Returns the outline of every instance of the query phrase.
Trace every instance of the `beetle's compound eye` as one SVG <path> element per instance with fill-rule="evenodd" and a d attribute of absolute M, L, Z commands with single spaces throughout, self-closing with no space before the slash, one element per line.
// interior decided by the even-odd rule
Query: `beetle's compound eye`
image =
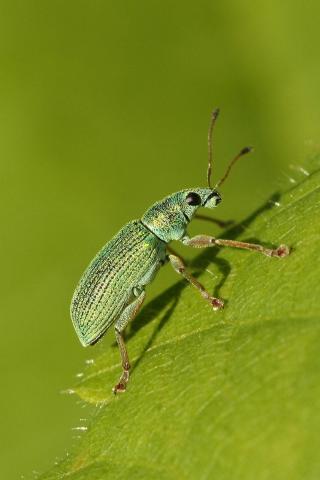
<path fill-rule="evenodd" d="M 201 204 L 201 198 L 198 194 L 194 192 L 189 192 L 186 198 L 186 200 L 187 204 L 192 206 L 196 206 Z"/>

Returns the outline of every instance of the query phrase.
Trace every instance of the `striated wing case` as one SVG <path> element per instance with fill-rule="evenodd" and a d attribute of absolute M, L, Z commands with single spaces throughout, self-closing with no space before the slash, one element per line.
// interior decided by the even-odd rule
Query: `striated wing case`
<path fill-rule="evenodd" d="M 123 309 L 130 301 L 132 297 L 132 289 L 136 286 L 142 285 L 144 277 L 165 257 L 165 243 L 160 240 L 143 225 L 140 220 L 134 220 L 123 227 L 116 236 L 111 239 L 100 251 L 92 261 L 82 276 L 73 296 L 71 304 L 71 317 L 75 328 L 81 342 L 85 346 L 95 343 L 117 319 Z"/>

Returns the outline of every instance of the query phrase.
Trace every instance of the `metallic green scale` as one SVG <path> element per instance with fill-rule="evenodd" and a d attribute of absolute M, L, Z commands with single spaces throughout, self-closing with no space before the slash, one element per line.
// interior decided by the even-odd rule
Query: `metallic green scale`
<path fill-rule="evenodd" d="M 257 244 L 221 239 L 206 235 L 198 235 L 190 239 L 186 232 L 187 227 L 199 207 L 212 209 L 220 203 L 221 197 L 216 189 L 225 181 L 234 163 L 242 156 L 250 151 L 249 147 L 242 149 L 229 165 L 224 176 L 217 184 L 215 188 L 211 188 L 212 150 L 212 129 L 219 112 L 215 110 L 212 115 L 208 138 L 209 161 L 207 174 L 208 188 L 196 188 L 180 191 L 170 195 L 151 206 L 140 220 L 134 220 L 123 227 L 117 235 L 106 244 L 92 261 L 83 275 L 73 295 L 71 306 L 71 315 L 74 326 L 82 344 L 86 346 L 97 342 L 111 325 L 115 323 L 115 333 L 119 348 L 122 362 L 122 374 L 118 383 L 114 388 L 114 393 L 125 391 L 129 378 L 130 363 L 123 336 L 123 332 L 128 322 L 136 316 L 145 298 L 145 288 L 153 279 L 160 266 L 168 260 L 176 271 L 192 284 L 215 311 L 224 305 L 221 299 L 213 297 L 186 269 L 183 261 L 167 244 L 173 240 L 177 240 L 191 247 L 198 248 L 217 246 L 230 246 L 259 252 L 270 257 L 283 257 L 289 254 L 288 246 L 281 245 L 276 249 L 269 249 Z M 201 214 L 201 219 L 209 219 Z M 223 222 L 216 222 L 221 226 Z"/>
<path fill-rule="evenodd" d="M 134 220 L 123 227 L 116 236 L 107 243 L 96 256 L 85 271 L 74 293 L 71 305 L 71 315 L 74 326 L 81 342 L 85 346 L 96 343 L 105 332 L 120 316 L 125 307 L 130 304 L 153 279 L 157 271 L 166 260 L 166 243 L 181 239 L 185 233 L 187 225 L 199 205 L 193 206 L 185 202 L 189 191 L 195 192 L 203 204 L 209 196 L 214 199 L 209 204 L 215 206 L 215 199 L 220 198 L 218 194 L 209 189 L 202 189 L 194 188 L 175 193 L 156 203 L 145 213 L 141 220 Z"/>
<path fill-rule="evenodd" d="M 167 244 L 172 240 L 188 241 L 186 229 L 196 210 L 201 206 L 213 208 L 221 201 L 220 195 L 211 188 L 194 188 L 175 193 L 156 203 L 148 209 L 141 220 L 134 220 L 123 227 L 116 236 L 105 245 L 90 264 L 84 273 L 74 293 L 71 304 L 71 317 L 76 331 L 82 344 L 86 346 L 97 342 L 111 325 L 115 322 L 115 332 L 122 359 L 123 373 L 114 391 L 124 391 L 129 377 L 129 359 L 122 334 L 128 322 L 135 317 L 145 298 L 145 288 L 153 279 L 156 273 L 168 259 L 179 274 L 182 266 L 173 264 L 179 258 L 172 255 L 167 256 Z M 222 302 L 206 293 L 206 298 L 213 307 L 220 307 Z"/>
<path fill-rule="evenodd" d="M 74 325 L 81 342 L 85 346 L 95 343 L 114 322 L 120 315 L 125 306 L 129 304 L 134 298 L 134 289 L 142 287 L 152 280 L 152 273 L 158 269 L 165 258 L 165 243 L 160 240 L 143 225 L 138 219 L 125 225 L 115 237 L 105 245 L 92 261 L 82 277 L 74 294 L 71 307 L 71 314 Z"/>

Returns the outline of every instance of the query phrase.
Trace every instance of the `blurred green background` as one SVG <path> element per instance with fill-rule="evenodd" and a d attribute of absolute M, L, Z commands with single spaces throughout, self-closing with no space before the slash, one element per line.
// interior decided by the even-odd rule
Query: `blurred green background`
<path fill-rule="evenodd" d="M 141 215 L 151 203 L 176 190 L 205 183 L 207 150 L 206 140 L 210 109 L 219 105 L 222 111 L 216 130 L 215 175 L 221 176 L 229 159 L 244 145 L 253 143 L 256 152 L 238 165 L 223 189 L 224 201 L 217 214 L 220 218 L 239 219 L 257 207 L 277 186 L 305 157 L 319 150 L 320 122 L 319 2 L 290 0 L 281 2 L 227 1 L 174 2 L 164 1 L 119 2 L 101 1 L 0 1 L 0 139 L 2 232 L 1 237 L 1 323 L 3 330 L 1 352 L 1 479 L 32 477 L 32 471 L 43 471 L 64 455 L 76 440 L 79 431 L 72 430 L 89 412 L 74 398 L 60 393 L 71 387 L 86 358 L 90 359 L 102 346 L 87 350 L 81 348 L 69 318 L 70 297 L 81 273 L 97 250 L 126 222 Z M 149 298 L 177 279 L 173 272 L 164 270 L 151 287 Z"/>

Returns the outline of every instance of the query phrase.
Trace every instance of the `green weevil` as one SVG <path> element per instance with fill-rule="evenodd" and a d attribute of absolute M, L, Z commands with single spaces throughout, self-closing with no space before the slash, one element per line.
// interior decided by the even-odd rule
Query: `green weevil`
<path fill-rule="evenodd" d="M 71 317 L 76 331 L 83 346 L 93 345 L 102 337 L 112 324 L 115 324 L 115 335 L 119 347 L 122 365 L 122 373 L 119 381 L 113 389 L 114 393 L 125 391 L 129 378 L 130 363 L 123 335 L 126 326 L 137 314 L 142 305 L 146 295 L 145 288 L 154 278 L 159 268 L 167 262 L 170 262 L 175 271 L 187 280 L 215 310 L 223 308 L 223 300 L 214 297 L 187 271 L 183 260 L 167 245 L 173 240 L 177 240 L 190 247 L 201 248 L 217 246 L 228 246 L 256 251 L 271 257 L 286 257 L 289 253 L 289 248 L 284 244 L 272 250 L 256 244 L 217 238 L 207 235 L 198 235 L 190 238 L 186 231 L 188 224 L 194 218 L 199 207 L 214 208 L 222 201 L 218 189 L 226 179 L 234 163 L 242 156 L 250 152 L 250 147 L 244 148 L 230 163 L 224 175 L 213 189 L 211 184 L 213 128 L 219 112 L 219 108 L 212 112 L 208 136 L 208 160 L 207 179 L 208 187 L 202 187 L 184 189 L 168 196 L 152 205 L 139 220 L 134 220 L 126 224 L 100 251 L 86 269 L 74 293 L 71 304 Z"/>

